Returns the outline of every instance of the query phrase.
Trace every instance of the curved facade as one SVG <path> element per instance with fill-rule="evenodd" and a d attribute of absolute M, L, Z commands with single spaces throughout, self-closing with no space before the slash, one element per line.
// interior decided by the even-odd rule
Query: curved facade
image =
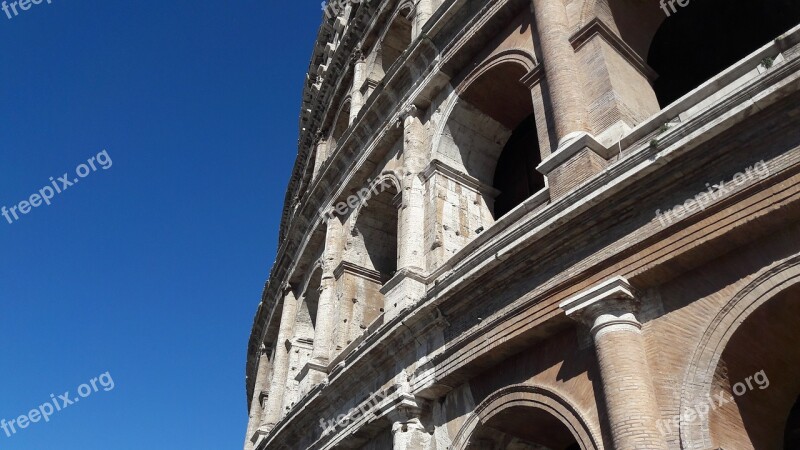
<path fill-rule="evenodd" d="M 565 450 L 586 449 L 800 449 L 800 225 L 800 7 L 797 2 L 766 0 L 762 2 L 589 0 L 341 0 L 329 5 L 319 32 L 302 99 L 298 156 L 286 197 L 277 256 L 255 318 L 247 356 L 248 427 L 244 449 Z"/>

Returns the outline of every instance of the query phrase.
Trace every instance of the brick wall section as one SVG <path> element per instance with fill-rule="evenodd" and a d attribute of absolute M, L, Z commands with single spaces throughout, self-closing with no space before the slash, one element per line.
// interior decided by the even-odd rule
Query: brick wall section
<path fill-rule="evenodd" d="M 601 171 L 607 166 L 607 162 L 593 151 L 588 148 L 580 151 L 562 164 L 554 169 L 547 175 L 552 198 L 557 198 L 562 196 L 567 193 L 575 187 Z"/>

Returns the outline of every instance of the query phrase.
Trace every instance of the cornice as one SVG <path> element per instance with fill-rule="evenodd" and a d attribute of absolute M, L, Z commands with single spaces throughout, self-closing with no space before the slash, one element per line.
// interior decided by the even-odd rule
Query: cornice
<path fill-rule="evenodd" d="M 438 159 L 434 159 L 420 175 L 423 182 L 428 182 L 433 175 L 438 174 L 467 187 L 478 193 L 489 195 L 494 198 L 500 194 L 499 190 L 453 167 Z"/>

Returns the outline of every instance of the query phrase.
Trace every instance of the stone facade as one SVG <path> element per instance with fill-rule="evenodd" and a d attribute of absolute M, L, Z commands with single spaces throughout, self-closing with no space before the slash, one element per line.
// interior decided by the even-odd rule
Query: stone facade
<path fill-rule="evenodd" d="M 286 198 L 278 253 L 256 315 L 248 350 L 246 383 L 249 417 L 244 449 L 564 450 L 587 449 L 800 449 L 800 194 L 800 26 L 800 5 L 778 0 L 740 3 L 704 0 L 665 15 L 658 0 L 373 0 L 337 3 L 320 28 L 303 96 L 298 156 Z"/>

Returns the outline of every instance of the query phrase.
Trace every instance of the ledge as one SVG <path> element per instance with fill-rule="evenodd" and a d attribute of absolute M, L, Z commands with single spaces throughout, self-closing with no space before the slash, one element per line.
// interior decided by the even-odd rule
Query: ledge
<path fill-rule="evenodd" d="M 342 261 L 334 271 L 334 278 L 339 279 L 343 273 L 349 273 L 381 284 L 385 283 L 387 279 L 384 275 L 377 271 L 363 267 L 351 262 L 346 261 Z"/>
<path fill-rule="evenodd" d="M 558 148 L 537 166 L 536 170 L 545 175 L 549 174 L 552 170 L 561 165 L 582 150 L 588 148 L 606 160 L 610 159 L 612 155 L 611 151 L 597 140 L 593 135 L 585 132 L 578 132 L 570 134 L 563 138 Z"/>
<path fill-rule="evenodd" d="M 434 159 L 420 175 L 423 182 L 427 182 L 434 174 L 439 174 L 449 179 L 457 182 L 472 189 L 477 192 L 489 195 L 494 198 L 500 194 L 499 190 L 457 169 L 438 159 Z"/>
<path fill-rule="evenodd" d="M 558 306 L 566 311 L 567 316 L 572 316 L 584 310 L 589 307 L 600 303 L 608 299 L 627 299 L 632 300 L 635 298 L 633 289 L 627 279 L 621 276 L 617 276 L 590 289 L 568 299 Z"/>

